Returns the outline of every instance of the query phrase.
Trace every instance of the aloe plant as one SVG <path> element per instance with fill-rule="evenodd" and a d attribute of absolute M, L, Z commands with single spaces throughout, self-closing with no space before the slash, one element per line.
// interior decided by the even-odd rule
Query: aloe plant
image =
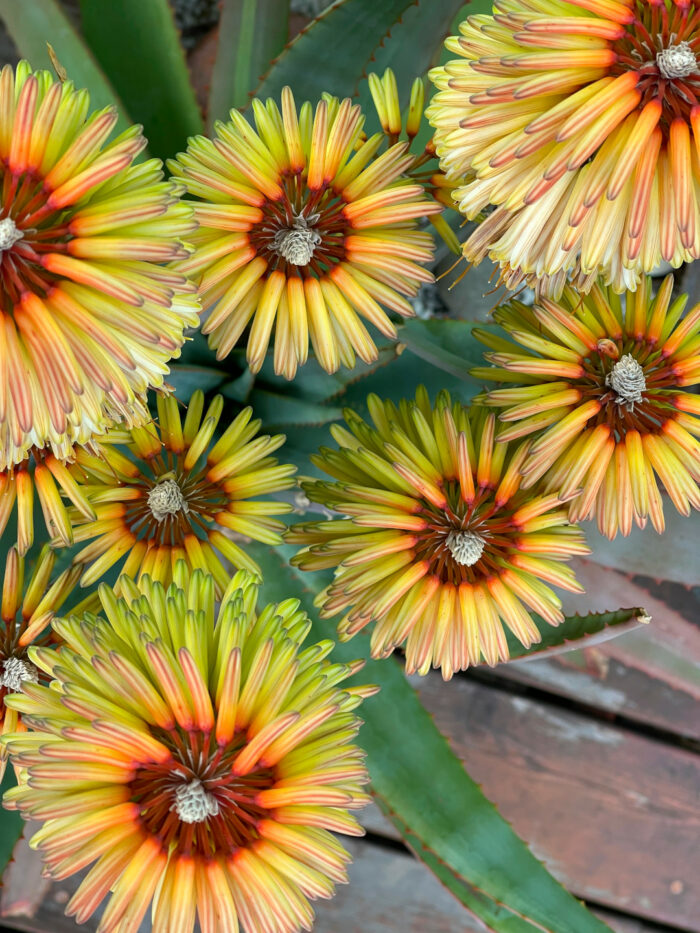
<path fill-rule="evenodd" d="M 81 0 L 82 34 L 73 29 L 56 0 L 0 0 L 0 13 L 20 52 L 37 67 L 51 67 L 47 41 L 74 84 L 88 88 L 94 106 L 115 105 L 123 128 L 134 122 L 143 123 L 152 154 L 166 160 L 234 107 L 244 111 L 253 95 L 278 97 L 285 84 L 292 87 L 298 100 L 316 100 L 322 91 L 357 98 L 371 110 L 367 73 L 391 67 L 398 77 L 405 107 L 410 80 L 441 59 L 442 43 L 457 15 L 490 11 L 492 4 L 479 0 L 465 6 L 457 0 L 337 0 L 288 44 L 288 0 L 223 0 L 217 49 L 206 113 L 200 111 L 167 0 L 106 4 L 97 0 Z M 415 853 L 488 929 L 506 933 L 595 933 L 609 928 L 560 886 L 506 823 L 454 755 L 395 661 L 369 661 L 361 676 L 381 686 L 379 696 L 365 703 L 360 741 L 368 756 L 372 791 L 381 808 Z M 194 339 L 168 377 L 184 403 L 196 389 L 221 392 L 233 409 L 250 403 L 266 425 L 288 434 L 287 456 L 306 474 L 312 471 L 308 459 L 345 407 L 362 411 L 370 391 L 397 401 L 415 388 L 417 366 L 431 394 L 446 388 L 465 403 L 481 389 L 468 371 L 481 360 L 481 345 L 466 322 L 450 320 L 409 321 L 399 329 L 398 342 L 381 342 L 377 362 L 330 375 L 310 363 L 291 386 L 275 374 L 269 361 L 254 378 L 238 351 L 218 365 L 199 336 Z M 265 603 L 295 596 L 312 616 L 316 639 L 334 638 L 335 626 L 317 618 L 313 594 L 329 581 L 304 576 L 291 566 L 292 548 L 254 544 L 250 551 L 264 572 Z M 526 649 L 511 639 L 511 657 L 520 658 L 582 646 L 595 640 L 620 634 L 645 621 L 642 608 L 566 619 L 558 629 L 547 628 L 542 644 Z M 20 826 L 15 814 L 0 814 L 0 871 L 6 863 Z M 605 549 L 603 558 L 628 570 L 653 568 L 648 552 L 625 551 L 624 559 Z M 334 659 L 345 662 L 370 655 L 369 638 L 359 634 L 351 643 L 336 645 Z M 674 578 L 690 582 L 689 557 L 670 540 L 661 560 L 678 568 Z"/>

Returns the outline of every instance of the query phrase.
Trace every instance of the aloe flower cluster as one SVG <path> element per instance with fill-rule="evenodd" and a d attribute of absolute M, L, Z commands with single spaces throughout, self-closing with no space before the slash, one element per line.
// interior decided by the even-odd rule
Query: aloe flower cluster
<path fill-rule="evenodd" d="M 530 444 L 506 445 L 496 435 L 496 418 L 484 408 L 468 409 L 443 393 L 432 407 L 424 389 L 398 406 L 369 396 L 370 425 L 349 410 L 345 412 L 346 427 L 331 428 L 339 449 L 323 449 L 313 462 L 332 477 L 332 481 L 315 480 L 302 483 L 308 497 L 340 514 L 336 519 L 293 526 L 286 539 L 305 546 L 293 562 L 306 570 L 336 567 L 334 583 L 318 597 L 323 616 L 345 612 L 339 626 L 340 636 L 347 639 L 373 621 L 372 655 L 383 658 L 405 642 L 407 672 L 426 673 L 432 666 L 439 667 L 446 679 L 484 657 L 491 665 L 510 656 L 504 626 L 526 647 L 541 639 L 530 609 L 554 626 L 563 620 L 560 601 L 547 584 L 581 591 L 571 571 L 561 562 L 588 552 L 581 531 L 565 522 L 566 509 L 557 494 L 533 494 L 522 491 L 522 469 Z"/>
<path fill-rule="evenodd" d="M 370 133 L 360 105 L 327 93 L 299 107 L 289 86 L 275 99 L 252 99 L 250 119 L 236 110 L 166 163 L 148 157 L 140 126 L 113 135 L 119 118 L 112 106 L 91 114 L 88 93 L 24 63 L 0 71 L 0 538 L 8 545 L 0 606 L 0 778 L 11 761 L 16 779 L 3 804 L 41 825 L 30 838 L 52 880 L 83 874 L 66 912 L 81 924 L 99 912 L 99 933 L 137 933 L 148 913 L 154 933 L 293 933 L 313 927 L 312 900 L 330 897 L 347 878 L 348 853 L 336 836 L 363 833 L 354 813 L 369 801 L 357 710 L 377 689 L 354 680 L 364 662 L 334 662 L 332 640 L 305 642 L 313 626 L 335 617 L 340 641 L 368 631 L 367 653 L 380 660 L 402 652 L 407 673 L 452 675 L 473 665 L 502 663 L 565 621 L 560 591 L 582 592 L 568 561 L 590 553 L 580 523 L 592 519 L 609 539 L 647 525 L 664 532 L 664 496 L 685 516 L 700 505 L 700 308 L 649 277 L 662 260 L 675 268 L 700 256 L 700 5 L 694 0 L 495 0 L 492 15 L 470 16 L 446 45 L 453 58 L 429 73 L 436 90 L 426 110 L 424 78 L 414 80 L 405 110 L 393 71 L 367 78 L 380 132 Z M 405 351 L 400 329 L 422 287 L 433 282 L 431 226 L 469 264 L 491 257 L 506 288 L 534 287 L 534 304 L 513 293 L 474 336 L 487 346 L 486 363 L 471 372 L 483 389 L 473 398 L 418 388 L 413 398 L 368 396 L 365 415 L 350 407 L 299 481 L 282 433 L 260 433 L 302 397 L 346 390 L 350 377 L 333 375 L 361 364 L 378 372 L 381 347 Z M 314 592 L 319 621 L 310 620 L 295 597 L 257 608 L 266 562 L 260 555 L 284 543 L 297 546 L 293 567 L 327 573 Z M 171 363 L 200 326 L 197 365 L 172 371 L 175 388 L 198 384 L 187 400 L 167 382 Z M 462 244 L 442 212 L 450 206 L 475 223 Z M 281 518 L 310 504 L 325 513 L 290 525 Z M 198 365 L 206 345 L 231 373 Z M 300 379 L 287 398 L 279 386 Z"/>

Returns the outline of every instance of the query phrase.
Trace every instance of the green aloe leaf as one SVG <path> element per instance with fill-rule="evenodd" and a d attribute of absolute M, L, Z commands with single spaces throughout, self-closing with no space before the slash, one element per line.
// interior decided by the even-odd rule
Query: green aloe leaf
<path fill-rule="evenodd" d="M 187 137 L 203 132 L 203 124 L 168 0 L 121 0 L 117 3 L 100 0 L 81 0 L 83 29 L 87 42 L 136 122 L 143 124 L 151 153 L 163 159 L 171 156 L 184 147 Z"/>
<path fill-rule="evenodd" d="M 302 367 L 291 384 L 274 375 L 269 358 L 255 380 L 254 391 L 245 399 L 254 406 L 266 429 L 284 430 L 288 438 L 284 454 L 305 474 L 316 474 L 308 459 L 321 445 L 329 442 L 328 427 L 317 427 L 342 417 L 342 408 L 349 407 L 366 417 L 366 398 L 371 393 L 396 401 L 414 396 L 417 383 L 423 384 L 434 399 L 442 388 L 449 390 L 453 397 L 466 404 L 479 389 L 478 383 L 468 377 L 468 370 L 481 352 L 480 345 L 471 338 L 470 324 L 446 320 L 438 322 L 410 321 L 409 325 L 417 324 L 416 334 L 423 335 L 422 326 L 435 324 L 435 333 L 440 336 L 445 326 L 444 344 L 452 349 L 444 349 L 441 344 L 432 340 L 430 328 L 419 354 L 403 342 L 404 327 L 400 328 L 399 343 L 380 341 L 379 359 L 371 365 L 359 364 L 352 370 L 342 369 L 332 375 L 325 374 L 313 360 Z M 224 387 L 223 394 L 239 399 Z M 449 335 L 456 338 L 450 342 Z"/>
<path fill-rule="evenodd" d="M 226 119 L 230 108 L 244 108 L 272 61 L 283 49 L 288 37 L 289 15 L 289 0 L 222 0 L 216 59 L 213 71 L 208 111 L 208 124 L 211 129 L 216 119 Z"/>
<path fill-rule="evenodd" d="M 15 844 L 22 834 L 24 824 L 19 812 L 5 810 L 0 804 L 0 879 L 11 858 Z M 12 767 L 8 765 L 2 782 L 0 786 L 0 801 L 5 792 L 16 784 Z"/>
<path fill-rule="evenodd" d="M 344 401 L 344 395 L 353 385 L 360 385 L 391 364 L 392 371 L 397 364 L 397 344 L 376 334 L 376 342 L 378 349 L 378 357 L 376 361 L 366 364 L 358 360 L 352 370 L 342 367 L 332 374 L 326 373 L 312 356 L 300 369 L 292 381 L 274 373 L 272 353 L 269 353 L 260 372 L 256 377 L 256 385 L 261 388 L 303 400 L 321 403 L 338 404 Z M 244 359 L 244 352 L 234 351 L 234 357 L 237 353 Z"/>
<path fill-rule="evenodd" d="M 396 77 L 401 107 L 405 108 L 408 104 L 412 81 L 417 76 L 422 76 L 440 60 L 445 39 L 467 15 L 492 12 L 492 0 L 474 0 L 466 6 L 462 0 L 419 0 L 407 10 L 388 38 L 375 52 L 374 59 L 367 68 L 368 72 L 373 71 L 381 75 L 388 66 L 393 70 Z M 360 102 L 367 114 L 374 111 L 368 84 L 363 84 L 360 90 Z M 373 116 L 371 123 L 371 131 L 379 128 L 378 120 Z"/>
<path fill-rule="evenodd" d="M 356 95 L 363 76 L 372 69 L 373 56 L 382 43 L 413 4 L 414 0 L 340 0 L 332 4 L 289 44 L 273 65 L 255 94 L 262 97 L 278 97 L 284 85 L 291 85 L 298 103 L 306 99 L 316 101 L 324 90 L 342 98 Z"/>
<path fill-rule="evenodd" d="M 531 924 L 503 905 L 498 903 L 457 875 L 430 850 L 422 842 L 386 805 L 381 798 L 377 798 L 378 806 L 400 834 L 404 842 L 414 855 L 430 869 L 451 894 L 459 900 L 469 913 L 478 917 L 488 930 L 508 931 L 508 933 L 527 933 L 534 929 Z"/>
<path fill-rule="evenodd" d="M 213 392 L 220 389 L 223 383 L 228 380 L 228 374 L 223 370 L 213 367 L 172 363 L 166 380 L 174 389 L 179 401 L 186 403 L 191 397 L 195 390 L 200 389 L 206 393 Z"/>
<path fill-rule="evenodd" d="M 483 362 L 483 345 L 472 334 L 472 325 L 468 322 L 451 319 L 433 319 L 426 320 L 411 319 L 401 326 L 398 338 L 411 352 L 433 366 L 461 380 L 465 380 L 475 386 L 476 382 L 470 374 L 470 369 Z"/>
<path fill-rule="evenodd" d="M 51 44 L 59 61 L 76 87 L 89 89 L 92 108 L 97 110 L 111 104 L 118 109 L 120 116 L 116 131 L 125 130 L 131 122 L 128 112 L 82 38 L 75 30 L 55 0 L 32 0 L 28 3 L 11 0 L 0 0 L 0 16 L 22 56 L 28 60 L 35 69 L 43 68 L 54 71 L 48 52 L 47 43 Z"/>
<path fill-rule="evenodd" d="M 379 355 L 377 361 L 369 365 L 358 362 L 352 370 L 342 368 L 332 375 L 326 374 L 313 359 L 300 369 L 292 383 L 274 374 L 270 354 L 256 380 L 256 389 L 320 405 L 349 406 L 364 411 L 367 395 L 372 392 L 395 401 L 414 395 L 417 383 L 424 384 L 433 398 L 442 389 L 448 389 L 455 398 L 467 403 L 480 389 L 480 384 L 468 374 L 471 367 L 482 361 L 483 345 L 473 337 L 471 323 L 446 319 L 419 320 L 411 319 L 398 328 L 398 342 L 378 338 Z M 283 413 L 276 413 L 273 423 L 296 422 L 293 417 L 286 418 Z M 319 420 L 332 420 L 327 417 Z"/>
<path fill-rule="evenodd" d="M 383 809 L 391 814 L 429 854 L 429 864 L 442 863 L 470 897 L 469 909 L 498 933 L 609 933 L 609 928 L 591 914 L 550 875 L 468 775 L 394 661 L 369 661 L 358 677 L 363 682 L 374 682 L 382 688 L 379 696 L 362 705 L 364 723 L 359 740 L 367 753 L 373 791 Z M 277 601 L 290 596 L 298 597 L 313 619 L 313 637 L 320 639 L 336 636 L 332 621 L 317 620 L 309 585 L 322 587 L 329 579 L 324 573 L 307 577 L 288 564 L 294 549 L 287 547 L 275 549 L 251 543 L 250 553 L 264 570 L 264 601 Z M 369 637 L 361 633 L 350 642 L 336 645 L 335 657 L 342 662 L 369 656 Z"/>
<path fill-rule="evenodd" d="M 615 611 L 592 613 L 584 616 L 576 615 L 567 618 L 558 626 L 554 627 L 541 620 L 538 625 L 543 639 L 531 648 L 525 648 L 509 631 L 507 635 L 511 661 L 517 660 L 538 659 L 567 652 L 572 650 L 591 647 L 631 631 L 650 622 L 650 617 L 642 607 L 620 609 Z"/>
<path fill-rule="evenodd" d="M 336 406 L 309 401 L 286 394 L 259 389 L 256 387 L 251 394 L 249 401 L 255 412 L 256 417 L 262 418 L 266 428 L 281 426 L 289 426 L 292 433 L 301 427 L 319 425 L 340 419 L 342 415 L 342 410 Z"/>

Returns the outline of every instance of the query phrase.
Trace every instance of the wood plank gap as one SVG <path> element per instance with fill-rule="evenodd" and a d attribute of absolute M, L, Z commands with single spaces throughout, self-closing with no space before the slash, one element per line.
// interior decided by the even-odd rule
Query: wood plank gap
<path fill-rule="evenodd" d="M 472 777 L 555 876 L 580 897 L 663 924 L 700 932 L 700 902 L 693 872 L 700 826 L 697 803 L 700 757 L 685 748 L 673 747 L 611 724 L 463 677 L 455 678 L 447 691 L 438 674 L 421 679 L 418 694 Z"/>
<path fill-rule="evenodd" d="M 584 715 L 609 725 L 613 725 L 644 738 L 666 745 L 700 754 L 700 741 L 647 722 L 639 721 L 619 712 L 611 711 L 556 693 L 543 688 L 508 679 L 498 673 L 498 668 L 493 670 L 472 668 L 456 673 L 455 677 L 479 683 L 508 694 L 529 698 L 568 711 Z"/>

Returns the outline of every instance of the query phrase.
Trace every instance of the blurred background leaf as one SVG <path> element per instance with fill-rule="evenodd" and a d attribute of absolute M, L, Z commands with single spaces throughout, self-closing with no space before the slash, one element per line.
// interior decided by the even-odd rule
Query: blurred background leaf
<path fill-rule="evenodd" d="M 293 431 L 329 423 L 342 417 L 342 409 L 336 406 L 309 401 L 281 393 L 256 388 L 251 393 L 250 402 L 253 406 L 256 416 L 261 418 L 267 428 L 280 424 Z"/>
<path fill-rule="evenodd" d="M 396 76 L 400 102 L 402 109 L 408 106 L 411 85 L 415 77 L 424 75 L 443 58 L 443 44 L 447 36 L 455 33 L 459 24 L 468 15 L 492 12 L 492 0 L 474 0 L 466 5 L 462 0 L 420 0 L 407 9 L 384 42 L 374 52 L 373 59 L 366 68 L 366 72 L 375 72 L 381 76 L 386 68 L 391 68 Z M 368 84 L 363 82 L 359 94 L 359 101 L 368 117 L 369 133 L 379 129 L 379 123 L 374 111 Z M 432 91 L 428 86 L 426 100 Z M 428 129 L 427 138 L 433 132 Z"/>
<path fill-rule="evenodd" d="M 483 345 L 472 335 L 472 325 L 466 322 L 450 319 L 436 319 L 422 320 L 413 318 L 405 322 L 399 329 L 399 341 L 405 345 L 411 353 L 419 357 L 425 362 L 452 376 L 465 381 L 476 389 L 477 384 L 468 371 L 473 367 L 483 363 Z"/>
<path fill-rule="evenodd" d="M 166 380 L 174 389 L 178 399 L 184 403 L 189 399 L 195 390 L 201 389 L 205 394 L 220 390 L 223 383 L 228 380 L 228 374 L 220 369 L 212 366 L 183 365 L 173 364 Z"/>
<path fill-rule="evenodd" d="M 222 0 L 216 58 L 212 76 L 207 119 L 209 130 L 217 119 L 226 120 L 230 109 L 246 107 L 252 94 L 272 62 L 283 49 L 288 39 L 289 21 L 289 0 Z"/>
<path fill-rule="evenodd" d="M 171 157 L 184 148 L 188 136 L 203 132 L 203 123 L 190 81 L 184 54 L 168 0 L 121 0 L 114 2 L 99 0 L 81 0 L 83 32 L 92 51 L 126 106 L 133 120 L 143 125 L 151 153 L 162 159 Z"/>
<path fill-rule="evenodd" d="M 11 857 L 15 844 L 20 837 L 24 823 L 18 812 L 6 810 L 0 806 L 0 878 Z M 8 764 L 2 783 L 0 785 L 0 800 L 4 793 L 16 784 L 13 768 Z"/>
<path fill-rule="evenodd" d="M 256 91 L 256 95 L 264 98 L 270 96 L 278 98 L 284 85 L 290 85 L 299 104 L 305 100 L 316 101 L 324 90 L 342 98 L 356 95 L 363 77 L 370 69 L 375 52 L 412 5 L 415 0 L 340 0 L 330 6 L 293 40 L 272 66 Z M 436 0 L 420 0 L 425 3 L 432 3 Z"/>
<path fill-rule="evenodd" d="M 45 68 L 54 74 L 54 69 L 48 52 L 47 43 L 51 44 L 59 61 L 77 88 L 89 89 L 92 109 L 99 109 L 109 105 L 115 105 L 119 113 L 118 132 L 127 128 L 132 121 L 126 108 L 83 39 L 76 31 L 58 4 L 55 0 L 33 0 L 26 2 L 15 0 L 0 0 L 0 15 L 21 56 L 27 59 L 35 69 Z"/>

